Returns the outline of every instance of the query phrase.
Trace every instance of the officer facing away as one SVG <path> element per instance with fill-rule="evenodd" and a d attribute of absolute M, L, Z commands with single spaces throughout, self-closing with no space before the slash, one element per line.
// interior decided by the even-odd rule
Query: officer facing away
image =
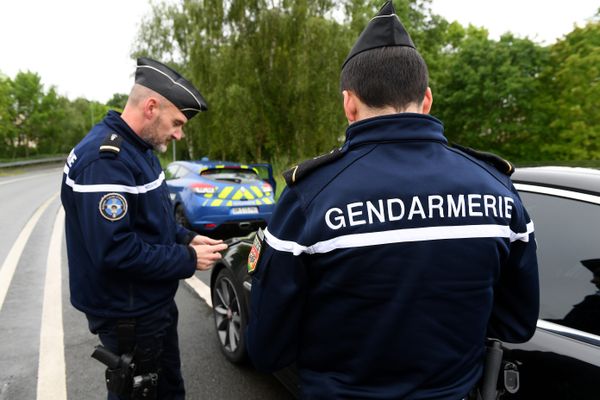
<path fill-rule="evenodd" d="M 499 158 L 490 158 L 505 171 L 448 145 L 441 122 L 428 114 L 432 104 L 427 67 L 388 1 L 360 36 L 343 65 L 341 79 L 344 112 L 350 124 L 342 148 L 299 165 L 284 173 L 287 184 L 263 237 L 258 235 L 247 266 L 253 275 L 247 345 L 251 360 L 260 370 L 273 371 L 295 362 L 299 371 L 302 396 L 308 399 L 440 399 L 457 400 L 466 397 L 482 375 L 485 338 L 492 337 L 511 342 L 526 342 L 534 332 L 539 309 L 537 264 L 533 225 L 508 175 L 510 165 Z"/>
<path fill-rule="evenodd" d="M 164 152 L 169 141 L 182 139 L 184 124 L 199 112 L 207 109 L 206 102 L 194 86 L 175 71 L 163 64 L 147 58 L 139 58 L 137 66 L 135 82 L 122 115 L 111 110 L 71 152 L 64 169 L 61 197 L 66 214 L 66 230 L 71 298 L 74 307 L 86 314 L 91 332 L 98 335 L 108 354 L 117 357 L 124 354 L 133 355 L 133 360 L 127 358 L 121 372 L 130 372 L 131 364 L 135 365 L 135 375 L 146 384 L 142 398 L 183 399 L 185 394 L 181 372 L 177 330 L 178 312 L 174 299 L 180 279 L 191 277 L 196 270 L 208 270 L 227 246 L 221 242 L 194 233 L 176 224 L 163 171 L 153 150 Z M 124 375 L 125 383 L 118 385 L 119 373 L 107 371 L 109 399 L 136 397 L 132 392 L 132 376 Z"/>

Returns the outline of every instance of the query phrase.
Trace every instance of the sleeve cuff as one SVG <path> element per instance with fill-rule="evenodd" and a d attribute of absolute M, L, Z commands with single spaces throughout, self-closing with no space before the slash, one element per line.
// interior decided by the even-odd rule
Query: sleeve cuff
<path fill-rule="evenodd" d="M 186 234 L 181 237 L 181 244 L 189 245 L 195 236 L 197 236 L 197 233 L 190 231 L 189 230 Z"/>

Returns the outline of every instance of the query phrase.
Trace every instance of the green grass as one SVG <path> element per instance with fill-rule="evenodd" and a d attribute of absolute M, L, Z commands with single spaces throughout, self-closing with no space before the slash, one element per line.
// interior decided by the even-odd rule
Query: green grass
<path fill-rule="evenodd" d="M 66 156 L 66 154 L 39 154 L 37 155 L 32 155 L 28 157 L 26 157 L 4 158 L 0 157 L 0 163 L 6 163 L 24 161 L 35 160 L 39 159 L 52 158 Z"/>
<path fill-rule="evenodd" d="M 0 169 L 0 177 L 12 176 L 21 174 L 25 172 L 26 171 L 21 168 L 17 168 L 19 169 L 14 168 L 11 168 L 7 169 Z"/>

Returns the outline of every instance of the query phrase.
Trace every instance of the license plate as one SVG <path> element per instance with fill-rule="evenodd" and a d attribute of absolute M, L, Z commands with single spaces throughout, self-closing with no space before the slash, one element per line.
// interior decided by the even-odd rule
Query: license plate
<path fill-rule="evenodd" d="M 258 212 L 258 207 L 236 207 L 232 208 L 232 214 L 257 214 Z"/>

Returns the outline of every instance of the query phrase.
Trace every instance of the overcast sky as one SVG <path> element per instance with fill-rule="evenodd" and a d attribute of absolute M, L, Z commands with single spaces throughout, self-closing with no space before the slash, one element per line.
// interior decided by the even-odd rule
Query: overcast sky
<path fill-rule="evenodd" d="M 39 74 L 45 87 L 56 86 L 59 93 L 73 99 L 80 97 L 105 102 L 115 93 L 128 93 L 133 81 L 135 62 L 129 57 L 142 17 L 150 12 L 150 0 L 2 0 L 0 4 L 0 72 L 12 78 L 20 71 L 31 71 Z M 599 0 L 433 0 L 432 7 L 434 13 L 442 15 L 451 21 L 456 20 L 465 25 L 469 23 L 487 28 L 493 39 L 508 31 L 548 45 L 571 31 L 576 24 L 581 26 L 594 15 L 600 6 Z"/>

